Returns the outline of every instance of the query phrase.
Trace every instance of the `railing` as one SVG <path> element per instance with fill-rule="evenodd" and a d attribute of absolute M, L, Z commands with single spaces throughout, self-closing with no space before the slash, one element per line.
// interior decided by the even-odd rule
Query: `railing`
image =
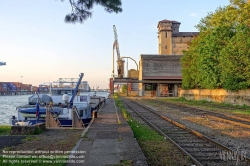
<path fill-rule="evenodd" d="M 178 97 L 178 91 L 170 90 L 162 90 L 160 94 L 160 97 Z"/>

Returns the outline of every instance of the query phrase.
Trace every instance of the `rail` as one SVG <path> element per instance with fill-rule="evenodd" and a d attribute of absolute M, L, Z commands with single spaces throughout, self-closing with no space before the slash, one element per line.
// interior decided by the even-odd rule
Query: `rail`
<path fill-rule="evenodd" d="M 167 138 L 174 144 L 184 153 L 190 157 L 196 165 L 200 165 L 207 164 L 207 162 L 211 162 L 218 163 L 216 162 L 222 162 L 225 164 L 222 159 L 221 161 L 218 159 L 218 155 L 216 157 L 214 153 L 218 153 L 220 148 L 220 150 L 223 150 L 232 153 L 236 152 L 235 151 L 219 143 L 204 135 L 199 132 L 189 128 L 175 121 L 168 117 L 164 116 L 150 108 L 137 102 L 135 102 L 131 100 L 125 99 L 127 100 L 123 99 L 121 100 L 131 109 L 135 112 L 149 125 L 165 137 Z M 169 131 L 165 132 L 160 129 L 157 125 L 158 124 L 163 124 L 158 121 L 157 122 L 156 117 L 158 117 L 166 122 L 164 124 L 164 129 L 169 128 Z M 245 156 L 242 156 L 242 154 L 237 154 L 237 157 L 243 158 L 247 161 L 243 161 L 242 160 L 243 164 L 248 165 L 250 161 L 250 159 Z M 180 139 L 180 136 L 184 137 L 187 141 L 182 142 L 178 140 L 177 142 L 172 138 L 177 138 L 177 135 Z M 203 145 L 207 145 L 202 149 L 208 148 L 208 149 L 201 151 L 202 150 L 198 151 L 196 149 L 199 149 L 199 147 L 197 148 L 198 144 Z M 166 128 L 167 124 L 171 124 L 177 127 L 178 131 L 177 132 L 173 129 L 174 127 L 167 127 Z M 192 145 L 191 139 L 193 139 L 195 143 L 193 143 L 193 147 L 191 149 L 193 148 L 194 150 L 190 150 L 189 144 L 191 143 Z M 153 113 L 149 116 L 148 112 Z M 207 158 L 201 158 L 205 156 L 209 157 Z M 149 121 L 151 117 L 153 121 Z M 156 125 L 152 123 L 156 121 Z M 142 109 L 142 112 L 138 111 Z M 153 116 L 153 114 L 156 115 L 157 116 Z M 198 154 L 195 153 L 200 153 Z M 211 155 L 212 152 L 212 157 Z"/>

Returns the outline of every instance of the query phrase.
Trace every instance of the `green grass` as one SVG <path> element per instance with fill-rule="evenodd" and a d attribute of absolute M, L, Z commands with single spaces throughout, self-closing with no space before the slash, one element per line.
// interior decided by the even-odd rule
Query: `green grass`
<path fill-rule="evenodd" d="M 44 132 L 45 131 L 39 128 L 35 128 L 34 132 L 31 133 L 34 135 L 39 134 Z"/>
<path fill-rule="evenodd" d="M 244 105 L 236 105 L 225 103 L 221 103 L 213 102 L 202 100 L 187 100 L 183 97 L 179 97 L 181 98 L 169 98 L 161 99 L 159 100 L 175 103 L 182 104 L 190 106 L 198 106 L 202 108 L 205 108 L 213 110 L 222 110 L 229 113 L 239 114 L 246 115 L 250 115 L 250 106 Z"/>
<path fill-rule="evenodd" d="M 131 118 L 128 122 L 134 133 L 135 138 L 138 140 L 143 140 L 141 141 L 149 140 L 153 140 L 157 141 L 164 140 L 164 137 L 160 135 L 155 131 L 150 128 L 150 127 L 140 124 L 135 120 Z"/>
<path fill-rule="evenodd" d="M 111 165 L 114 166 L 131 166 L 132 165 L 132 161 L 130 160 L 121 160 L 119 164 Z M 108 166 L 108 165 L 107 164 L 107 166 Z"/>
<path fill-rule="evenodd" d="M 126 119 L 132 130 L 134 134 L 134 136 L 138 142 L 145 156 L 146 156 L 148 165 L 169 165 L 173 166 L 182 165 L 191 165 L 190 159 L 184 157 L 183 154 L 178 151 L 176 147 L 173 146 L 170 142 L 165 140 L 164 137 L 154 130 L 146 125 L 144 125 L 133 119 L 126 109 L 124 107 L 122 103 L 117 95 L 114 96 L 114 97 L 116 104 L 120 109 L 123 115 Z M 133 163 L 127 162 L 123 163 L 120 163 L 120 165 L 124 165 L 129 166 L 133 165 Z"/>
<path fill-rule="evenodd" d="M 11 126 L 7 125 L 0 125 L 0 135 L 9 135 L 11 130 Z"/>
<path fill-rule="evenodd" d="M 23 140 L 26 141 L 30 141 L 34 140 L 35 141 L 41 140 L 41 138 L 31 135 L 29 135 Z"/>

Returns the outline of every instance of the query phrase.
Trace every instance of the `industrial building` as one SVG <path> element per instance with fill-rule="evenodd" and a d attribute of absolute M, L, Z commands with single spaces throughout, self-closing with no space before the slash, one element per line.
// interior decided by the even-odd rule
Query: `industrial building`
<path fill-rule="evenodd" d="M 122 82 L 128 82 L 129 88 L 134 93 L 140 96 L 161 97 L 176 97 L 178 96 L 182 81 L 182 69 L 180 61 L 184 50 L 188 50 L 190 44 L 195 36 L 200 34 L 197 32 L 180 32 L 179 29 L 181 23 L 177 21 L 164 19 L 166 20 L 159 21 L 157 26 L 158 30 L 158 54 L 151 55 L 149 54 L 144 54 L 140 55 L 139 70 L 138 72 L 131 70 L 128 72 L 129 76 L 126 81 L 118 78 L 110 79 L 110 85 L 113 85 L 113 83 Z M 137 80 L 134 80 L 135 76 L 134 75 L 137 75 Z M 133 78 L 131 76 L 133 72 Z M 112 89 L 112 86 L 109 87 Z"/>
<path fill-rule="evenodd" d="M 181 55 L 146 55 L 142 54 L 140 58 L 140 63 L 139 78 L 142 82 L 143 83 L 139 83 L 139 96 L 152 96 L 150 97 L 156 96 L 160 97 L 178 96 L 178 90 L 181 86 L 182 79 L 181 66 L 180 61 Z"/>
<path fill-rule="evenodd" d="M 189 46 L 189 43 L 191 43 L 194 37 L 200 34 L 197 32 L 179 32 L 179 28 L 181 23 L 176 21 L 166 20 L 159 21 L 157 28 L 158 28 L 158 49 L 159 55 L 183 55 L 183 52 L 181 51 L 188 50 Z"/>
<path fill-rule="evenodd" d="M 173 20 L 168 20 L 164 19 L 166 20 L 159 21 L 157 26 L 158 30 L 158 55 L 148 55 L 144 54 L 140 56 L 139 80 L 141 80 L 141 83 L 139 83 L 139 96 L 162 97 L 176 97 L 178 96 L 182 81 L 182 69 L 180 61 L 184 50 L 188 50 L 189 46 L 195 36 L 199 34 L 198 32 L 179 32 L 179 28 L 181 23 Z"/>

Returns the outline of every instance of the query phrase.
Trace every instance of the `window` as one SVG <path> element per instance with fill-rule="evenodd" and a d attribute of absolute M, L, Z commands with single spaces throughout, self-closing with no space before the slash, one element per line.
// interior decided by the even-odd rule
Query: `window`
<path fill-rule="evenodd" d="M 167 33 L 166 31 L 166 36 L 165 36 L 167 39 Z"/>
<path fill-rule="evenodd" d="M 149 91 L 156 90 L 157 84 L 145 84 L 145 91 Z"/>
<path fill-rule="evenodd" d="M 149 91 L 152 90 L 152 85 L 150 84 L 145 84 L 145 91 Z"/>
<path fill-rule="evenodd" d="M 165 45 L 165 49 L 167 49 L 167 45 Z"/>

